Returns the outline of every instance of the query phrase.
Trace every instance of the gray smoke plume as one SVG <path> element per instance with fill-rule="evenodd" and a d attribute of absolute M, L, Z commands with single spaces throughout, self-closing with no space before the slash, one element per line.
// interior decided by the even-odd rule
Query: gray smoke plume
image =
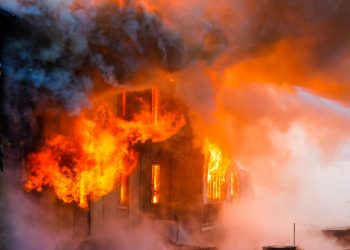
<path fill-rule="evenodd" d="M 48 4 L 36 3 L 26 7 L 26 11 L 21 14 L 19 24 L 20 28 L 6 39 L 3 51 L 4 65 L 4 72 L 6 76 L 7 95 L 11 99 L 17 96 L 21 84 L 39 89 L 46 89 L 55 97 L 69 106 L 75 104 L 92 86 L 92 75 L 98 73 L 107 81 L 114 84 L 121 83 L 133 76 L 138 69 L 145 64 L 153 63 L 167 69 L 172 70 L 180 68 L 184 62 L 186 48 L 179 34 L 173 33 L 165 28 L 157 17 L 146 13 L 141 9 L 126 8 L 120 9 L 114 4 L 103 6 L 96 10 L 70 10 L 61 6 L 52 9 L 48 8 Z"/>

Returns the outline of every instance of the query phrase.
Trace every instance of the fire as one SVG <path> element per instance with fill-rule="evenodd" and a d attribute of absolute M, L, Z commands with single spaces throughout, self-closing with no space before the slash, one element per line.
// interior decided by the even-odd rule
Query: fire
<path fill-rule="evenodd" d="M 225 197 L 226 187 L 226 176 L 227 170 L 230 164 L 230 160 L 225 156 L 223 154 L 220 148 L 214 143 L 206 139 L 204 143 L 204 152 L 206 157 L 207 177 L 207 196 L 208 200 L 212 201 L 217 200 L 221 200 Z"/>
<path fill-rule="evenodd" d="M 59 199 L 67 203 L 76 202 L 80 207 L 85 208 L 89 206 L 89 200 L 95 201 L 112 191 L 121 175 L 128 175 L 137 166 L 137 152 L 131 147 L 137 143 L 143 143 L 149 139 L 155 142 L 162 141 L 177 133 L 185 123 L 184 116 L 174 113 L 165 113 L 159 114 L 157 126 L 153 125 L 153 118 L 149 108 L 145 107 L 138 113 L 134 115 L 132 120 L 128 121 L 115 115 L 110 104 L 106 102 L 95 104 L 93 108 L 82 112 L 79 116 L 75 118 L 70 130 L 49 137 L 40 151 L 29 155 L 27 162 L 29 173 L 25 186 L 26 191 L 35 190 L 41 192 L 45 186 L 52 187 Z"/>
<path fill-rule="evenodd" d="M 160 193 L 160 165 L 158 164 L 153 164 L 152 167 L 152 198 L 151 200 L 152 204 L 157 204 L 159 203 Z"/>

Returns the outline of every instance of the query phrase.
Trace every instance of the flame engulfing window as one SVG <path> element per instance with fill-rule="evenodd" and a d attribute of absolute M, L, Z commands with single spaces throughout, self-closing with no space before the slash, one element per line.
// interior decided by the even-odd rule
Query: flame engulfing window
<path fill-rule="evenodd" d="M 206 140 L 204 145 L 205 153 L 206 175 L 206 200 L 210 202 L 215 201 L 224 200 L 226 196 L 227 187 L 226 180 L 226 176 L 227 168 L 229 164 L 229 160 L 224 157 L 220 149 L 217 145 Z"/>
<path fill-rule="evenodd" d="M 120 205 L 125 206 L 129 205 L 128 204 L 129 190 L 129 186 L 128 177 L 125 175 L 121 175 L 120 178 Z"/>
<path fill-rule="evenodd" d="M 151 203 L 153 204 L 157 204 L 159 203 L 160 191 L 160 165 L 158 164 L 152 164 L 152 184 Z"/>

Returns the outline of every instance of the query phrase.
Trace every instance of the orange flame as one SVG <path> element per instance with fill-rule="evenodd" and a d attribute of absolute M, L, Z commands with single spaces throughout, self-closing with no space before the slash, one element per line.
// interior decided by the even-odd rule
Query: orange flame
<path fill-rule="evenodd" d="M 206 139 L 204 143 L 204 151 L 206 156 L 207 174 L 207 196 L 208 200 L 212 201 L 217 200 L 221 200 L 224 198 L 226 190 L 226 175 L 227 169 L 230 163 L 230 160 L 224 156 L 220 148 L 214 143 Z"/>
<path fill-rule="evenodd" d="M 152 167 L 152 198 L 151 200 L 152 204 L 157 204 L 159 203 L 160 195 L 160 165 L 158 164 L 153 164 Z"/>
<path fill-rule="evenodd" d="M 166 113 L 159 115 L 158 125 L 154 126 L 151 112 L 145 108 L 139 113 L 135 115 L 130 122 L 115 116 L 110 106 L 105 102 L 92 109 L 83 111 L 73 122 L 71 131 L 63 134 L 56 134 L 47 140 L 41 151 L 29 155 L 27 163 L 29 174 L 25 186 L 26 191 L 36 190 L 41 192 L 44 186 L 52 187 L 59 198 L 66 203 L 75 202 L 82 208 L 88 207 L 89 199 L 96 200 L 104 196 L 113 190 L 120 174 L 129 174 L 137 165 L 137 155 L 132 146 L 137 143 L 142 143 L 150 139 L 155 142 L 162 141 L 177 133 L 180 128 L 186 123 L 182 115 L 170 113 Z"/>

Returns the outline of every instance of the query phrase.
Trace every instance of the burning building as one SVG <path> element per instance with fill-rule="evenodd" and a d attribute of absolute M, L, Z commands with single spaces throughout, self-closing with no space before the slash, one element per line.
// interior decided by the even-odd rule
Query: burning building
<path fill-rule="evenodd" d="M 1 45 L 0 128 L 1 149 L 0 200 L 1 219 L 0 238 L 16 246 L 11 249 L 55 249 L 50 244 L 67 242 L 69 237 L 80 242 L 87 239 L 92 245 L 109 234 L 114 243 L 123 244 L 127 241 L 125 231 L 114 228 L 110 230 L 112 223 L 135 229 L 127 237 L 132 238 L 145 223 L 151 228 L 162 228 L 162 240 L 177 248 L 181 244 L 196 245 L 213 240 L 219 242 L 223 249 L 254 249 L 273 244 L 290 246 L 290 224 L 300 225 L 300 242 L 310 249 L 335 249 L 326 244 L 312 244 L 315 238 L 305 225 L 323 224 L 318 228 L 348 227 L 347 192 L 350 188 L 347 180 L 350 138 L 349 99 L 349 0 L 254 1 L 250 0 L 225 1 L 101 0 L 2 0 L 0 6 L 6 10 L 0 12 Z M 142 243 L 150 242 L 153 238 L 144 229 L 142 236 Z M 252 196 L 250 179 L 254 180 L 254 202 L 244 202 Z M 57 243 L 52 237 L 70 235 Z"/>
<path fill-rule="evenodd" d="M 165 29 L 158 20 L 144 11 L 117 5 L 109 5 L 113 10 L 103 7 L 96 15 L 96 24 L 101 25 L 95 32 L 100 33 L 87 44 L 96 55 L 84 54 L 78 44 L 64 55 L 51 53 L 57 41 L 48 36 L 49 30 L 37 23 L 36 16 L 30 14 L 28 19 L 20 19 L 1 10 L 3 42 L 3 61 L 4 73 L 2 77 L 2 150 L 5 155 L 4 164 L 5 170 L 16 168 L 20 173 L 17 181 L 23 183 L 25 191 L 30 192 L 38 202 L 46 197 L 55 197 L 56 223 L 58 232 L 70 232 L 73 237 L 100 237 L 104 227 L 114 221 L 127 225 L 139 225 L 145 217 L 157 221 L 168 233 L 164 234 L 168 241 L 178 245 L 191 243 L 188 235 L 213 234 L 219 223 L 219 216 L 223 202 L 232 202 L 237 199 L 239 193 L 251 194 L 247 174 L 222 152 L 218 145 L 206 138 L 200 146 L 194 146 L 193 131 L 186 108 L 172 93 L 174 80 L 167 76 L 167 89 L 149 86 L 133 87 L 113 84 L 109 81 L 123 82 L 130 80 L 136 70 L 129 60 L 148 60 L 152 63 L 161 65 L 166 70 L 175 70 L 183 64 L 183 41 Z M 124 30 L 135 22 L 140 26 L 135 32 Z M 108 41 L 113 35 L 119 44 L 108 47 Z M 106 68 L 104 62 L 119 64 L 114 68 Z M 18 46 L 30 46 L 18 53 Z M 89 77 L 84 76 L 84 71 L 91 72 Z M 20 157 L 13 160 L 13 154 Z"/>
<path fill-rule="evenodd" d="M 70 158 L 72 152 L 66 152 L 59 156 L 53 156 L 56 152 L 43 151 L 30 155 L 30 165 L 34 165 L 32 169 L 32 174 L 26 184 L 28 190 L 41 190 L 46 183 L 46 178 L 54 182 L 46 184 L 53 186 L 58 197 L 64 201 L 77 203 L 76 209 L 85 215 L 85 228 L 93 234 L 100 231 L 101 227 L 112 219 L 117 219 L 125 223 L 138 224 L 146 215 L 155 220 L 162 220 L 173 227 L 179 225 L 187 231 L 193 233 L 197 233 L 201 230 L 206 230 L 218 223 L 220 208 L 223 201 L 232 201 L 236 198 L 238 191 L 238 170 L 222 154 L 219 148 L 214 143 L 206 142 L 204 150 L 200 148 L 195 148 L 189 143 L 192 139 L 190 129 L 186 126 L 164 142 L 153 142 L 149 140 L 138 142 L 134 145 L 135 147 L 120 159 L 114 153 L 109 156 L 105 150 L 111 146 L 101 138 L 97 140 L 92 150 L 104 157 L 112 157 L 113 169 L 109 170 L 107 165 L 103 165 L 103 169 L 92 170 L 74 178 L 73 183 L 67 184 L 74 173 L 69 169 L 80 168 L 76 165 L 70 166 L 75 160 Z M 143 128 L 149 131 L 158 126 L 166 130 L 162 125 L 164 117 L 158 105 L 160 101 L 160 93 L 156 90 L 133 93 L 123 92 L 118 95 L 119 116 L 127 121 L 141 96 L 148 100 L 152 106 L 148 109 L 150 127 Z M 58 220 L 64 222 L 63 218 L 72 218 L 69 226 L 74 225 L 74 209 L 69 209 L 61 213 Z M 139 131 L 131 131 L 131 138 L 127 138 L 127 146 L 138 135 Z M 56 139 L 60 141 L 60 145 L 66 144 L 57 137 L 51 145 L 48 150 L 56 150 Z M 52 170 L 48 164 L 62 164 L 59 169 L 59 173 L 55 173 L 54 165 Z M 103 113 L 97 114 L 105 119 L 110 119 L 103 109 Z M 60 158 L 59 162 L 51 162 L 47 158 Z M 50 169 L 47 174 L 43 168 Z M 182 240 L 171 238 L 175 242 Z M 129 103 L 135 104 L 128 108 Z M 117 159 L 123 162 L 113 162 Z M 183 127 L 183 121 L 179 121 Z M 143 131 L 142 136 L 147 134 Z"/>

